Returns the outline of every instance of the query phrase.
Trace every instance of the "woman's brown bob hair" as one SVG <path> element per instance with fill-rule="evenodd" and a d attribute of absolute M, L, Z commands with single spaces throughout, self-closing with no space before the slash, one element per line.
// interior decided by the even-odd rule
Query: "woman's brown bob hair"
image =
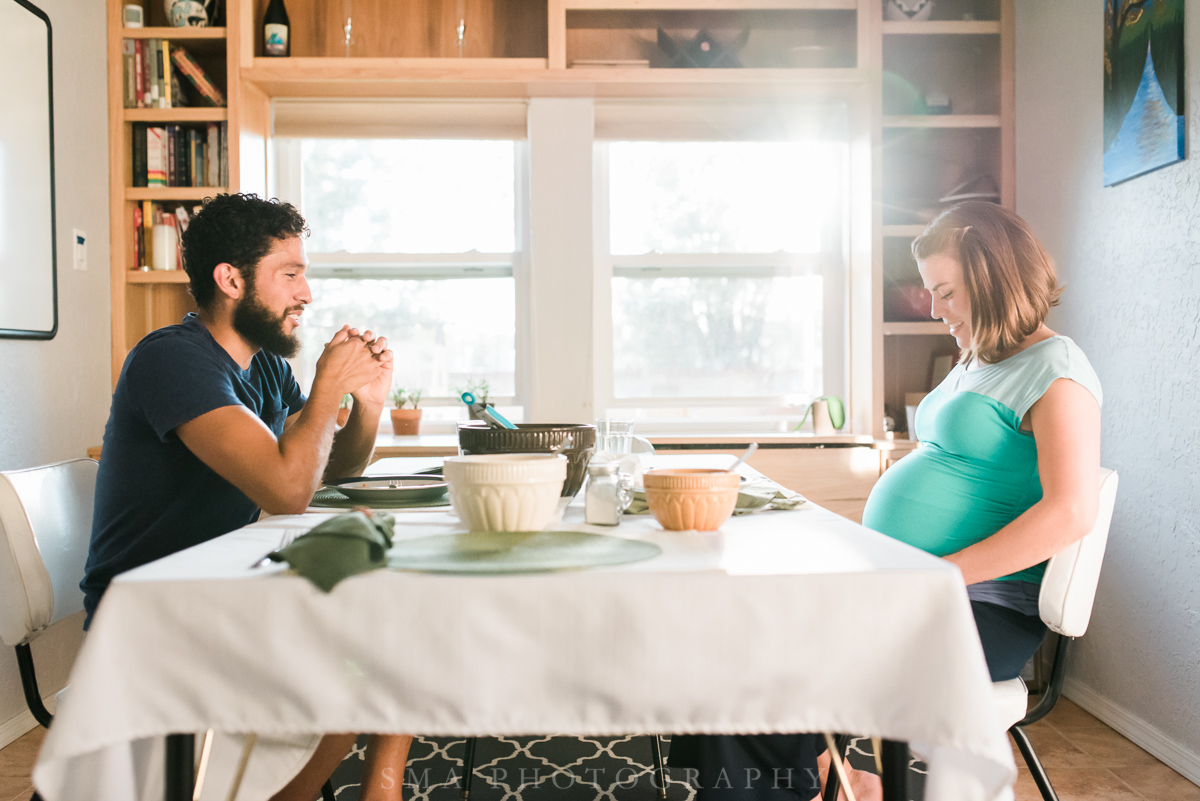
<path fill-rule="evenodd" d="M 918 262 L 938 254 L 953 257 L 961 263 L 971 308 L 972 341 L 962 354 L 965 364 L 976 358 L 992 364 L 1012 355 L 1026 338 L 1036 331 L 1059 300 L 1062 289 L 1058 284 L 1053 261 L 1022 218 L 1008 209 L 990 202 L 970 201 L 954 206 L 940 214 L 912 244 L 912 254 Z"/>

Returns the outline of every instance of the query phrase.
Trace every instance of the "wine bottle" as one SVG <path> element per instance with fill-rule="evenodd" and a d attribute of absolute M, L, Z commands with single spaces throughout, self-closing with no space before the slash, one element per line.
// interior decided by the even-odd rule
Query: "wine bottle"
<path fill-rule="evenodd" d="M 290 26 L 283 0 L 271 0 L 264 15 L 264 55 L 274 57 L 290 56 Z"/>

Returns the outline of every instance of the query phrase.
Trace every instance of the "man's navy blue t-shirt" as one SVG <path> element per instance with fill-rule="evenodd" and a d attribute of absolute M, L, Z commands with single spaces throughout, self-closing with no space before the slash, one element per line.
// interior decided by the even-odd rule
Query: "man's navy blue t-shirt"
<path fill-rule="evenodd" d="M 176 436 L 175 428 L 215 409 L 241 404 L 258 416 L 277 437 L 282 434 L 286 417 L 300 410 L 306 401 L 285 359 L 259 350 L 248 369 L 243 371 L 194 314 L 188 314 L 180 324 L 156 330 L 140 341 L 127 356 L 114 392 L 97 479 L 92 534 L 85 576 L 80 585 L 85 594 L 86 627 L 114 575 L 208 540 L 252 522 L 260 511 L 243 492 L 201 462 Z"/>

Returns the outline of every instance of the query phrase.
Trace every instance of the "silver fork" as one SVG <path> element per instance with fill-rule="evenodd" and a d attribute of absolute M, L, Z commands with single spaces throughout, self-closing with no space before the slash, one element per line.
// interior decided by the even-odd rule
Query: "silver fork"
<path fill-rule="evenodd" d="M 279 543 L 271 552 L 280 550 L 288 545 L 298 537 L 307 531 L 303 529 L 289 528 L 284 530 Z M 270 551 L 250 566 L 251 570 L 257 568 L 269 561 Z"/>

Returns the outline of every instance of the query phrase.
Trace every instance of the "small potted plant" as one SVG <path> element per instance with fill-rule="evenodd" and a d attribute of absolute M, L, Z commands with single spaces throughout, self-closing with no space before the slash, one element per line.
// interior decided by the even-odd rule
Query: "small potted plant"
<path fill-rule="evenodd" d="M 337 413 L 336 424 L 340 427 L 346 425 L 351 411 L 352 396 L 349 394 L 345 394 L 342 399 Z"/>
<path fill-rule="evenodd" d="M 494 405 L 488 402 L 488 398 L 490 390 L 490 385 L 486 378 L 471 379 L 463 386 L 455 390 L 457 395 L 461 396 L 462 393 L 469 392 L 475 397 L 477 402 L 484 406 Z M 474 410 L 469 408 L 468 412 L 470 420 L 477 420 L 481 419 Z"/>
<path fill-rule="evenodd" d="M 395 407 L 390 411 L 394 433 L 398 435 L 418 435 L 422 410 L 418 408 L 423 392 L 422 390 L 410 390 L 401 388 L 394 391 L 391 398 Z"/>

